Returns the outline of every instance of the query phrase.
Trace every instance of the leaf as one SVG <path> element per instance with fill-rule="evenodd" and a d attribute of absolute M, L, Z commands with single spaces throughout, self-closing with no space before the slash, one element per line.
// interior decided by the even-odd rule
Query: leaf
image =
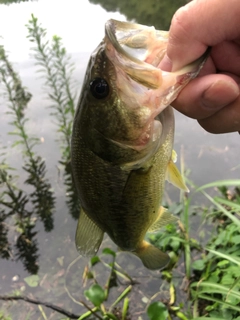
<path fill-rule="evenodd" d="M 234 305 L 226 302 L 221 299 L 214 298 L 207 295 L 201 294 L 199 294 L 198 298 L 200 298 L 208 301 L 212 301 L 216 303 L 219 303 L 221 306 L 223 308 L 235 310 L 239 312 L 240 312 L 240 307 Z M 223 319 L 227 319 L 229 318 L 225 318 Z M 210 319 L 212 319 L 211 317 Z M 239 298 L 238 299 L 239 301 Z"/>
<path fill-rule="evenodd" d="M 231 240 L 233 242 L 231 243 L 239 244 L 240 242 L 240 235 L 235 235 L 237 236 L 233 236 Z"/>
<path fill-rule="evenodd" d="M 222 268 L 223 267 L 227 267 L 225 266 L 229 265 L 229 261 L 227 260 L 222 260 L 218 262 L 217 265 L 218 267 Z"/>
<path fill-rule="evenodd" d="M 238 204 L 232 201 L 220 198 L 221 197 L 215 197 L 215 200 L 221 204 L 228 206 L 232 209 L 236 211 L 240 211 L 240 204 Z"/>
<path fill-rule="evenodd" d="M 192 263 L 192 268 L 196 270 L 202 270 L 206 267 L 205 266 L 204 260 L 197 260 Z"/>
<path fill-rule="evenodd" d="M 212 283 L 208 281 L 204 281 L 202 282 L 198 282 L 200 283 L 195 282 L 191 284 L 191 287 L 197 287 L 198 289 L 198 297 L 203 296 L 202 292 L 203 293 L 212 294 L 210 293 L 216 294 L 227 295 L 240 300 L 240 292 L 237 290 L 230 290 L 228 286 L 220 285 L 222 284 Z M 214 298 L 210 298 L 210 295 L 207 299 L 214 302 L 218 301 L 218 300 Z M 240 306 L 239 309 L 237 310 L 240 310 Z"/>
<path fill-rule="evenodd" d="M 84 291 L 84 295 L 94 304 L 94 306 L 98 307 L 102 304 L 105 299 L 105 295 L 104 291 L 101 286 L 97 285 L 99 284 L 93 284 L 88 290 Z"/>
<path fill-rule="evenodd" d="M 198 190 L 195 191 L 200 191 L 205 189 L 208 188 L 218 187 L 225 186 L 240 186 L 240 179 L 233 179 L 231 180 L 221 180 L 206 184 L 196 189 Z"/>
<path fill-rule="evenodd" d="M 234 255 L 225 254 L 221 252 L 219 252 L 215 250 L 209 249 L 211 248 L 207 248 L 205 249 L 212 253 L 220 257 L 228 260 L 232 262 L 238 264 L 236 265 L 240 266 L 240 261 L 239 257 L 233 256 Z"/>
<path fill-rule="evenodd" d="M 127 296 L 124 300 L 122 310 L 122 319 L 125 320 L 125 319 L 127 316 L 127 314 L 129 306 L 129 299 Z"/>
<path fill-rule="evenodd" d="M 207 198 L 224 214 L 237 226 L 240 227 L 240 220 L 231 213 L 230 211 L 226 210 L 226 208 L 220 204 L 213 198 L 204 191 L 201 191 L 205 196 Z"/>
<path fill-rule="evenodd" d="M 111 309 L 116 305 L 124 298 L 126 297 L 131 290 L 132 289 L 132 285 L 129 285 L 118 297 L 111 306 Z"/>
<path fill-rule="evenodd" d="M 29 276 L 25 278 L 24 277 L 24 281 L 29 285 L 27 286 L 33 287 L 37 287 L 39 283 L 40 278 L 39 277 L 38 275 L 32 275 L 30 276 Z"/>
<path fill-rule="evenodd" d="M 120 318 L 117 318 L 114 314 L 107 312 L 105 313 L 107 314 L 105 314 L 107 318 L 106 319 L 118 320 Z"/>
<path fill-rule="evenodd" d="M 116 255 L 116 253 L 112 250 L 108 248 L 104 248 L 106 249 L 103 249 L 102 253 L 104 254 L 108 254 L 113 256 L 114 258 Z"/>
<path fill-rule="evenodd" d="M 99 262 L 100 262 L 100 260 L 98 256 L 93 256 L 90 261 L 91 266 L 93 266 Z"/>
<path fill-rule="evenodd" d="M 178 250 L 180 245 L 180 241 L 176 240 L 172 240 L 174 241 L 171 241 L 171 246 L 175 252 Z"/>
<path fill-rule="evenodd" d="M 147 314 L 150 320 L 165 320 L 167 319 L 169 314 L 167 309 L 165 305 L 163 303 L 159 302 L 154 302 L 149 306 L 147 310 Z"/>

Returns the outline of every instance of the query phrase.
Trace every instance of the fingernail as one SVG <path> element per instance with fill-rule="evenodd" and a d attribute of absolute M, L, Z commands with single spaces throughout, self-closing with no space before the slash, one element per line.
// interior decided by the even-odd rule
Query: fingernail
<path fill-rule="evenodd" d="M 212 109 L 220 109 L 232 102 L 239 96 L 239 89 L 238 85 L 234 83 L 221 80 L 218 80 L 211 85 L 203 92 L 202 97 L 202 103 L 204 107 Z"/>
<path fill-rule="evenodd" d="M 172 69 L 172 62 L 167 55 L 165 55 L 160 63 L 158 67 L 162 70 L 165 71 L 170 72 Z"/>

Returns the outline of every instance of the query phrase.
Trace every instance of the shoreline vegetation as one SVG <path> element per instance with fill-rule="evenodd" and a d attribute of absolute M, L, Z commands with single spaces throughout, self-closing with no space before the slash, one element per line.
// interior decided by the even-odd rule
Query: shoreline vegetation
<path fill-rule="evenodd" d="M 148 235 L 149 240 L 155 245 L 168 252 L 171 258 L 170 264 L 160 272 L 154 273 L 154 282 L 159 281 L 160 289 L 150 297 L 142 291 L 140 300 L 138 289 L 139 279 L 129 275 L 126 266 L 128 260 L 119 261 L 119 253 L 109 248 L 104 248 L 101 253 L 89 260 L 80 276 L 78 267 L 79 257 L 66 265 L 60 256 L 57 261 L 64 271 L 58 278 L 57 290 L 64 292 L 64 299 L 55 304 L 44 300 L 44 286 L 40 297 L 31 290 L 29 297 L 18 289 L 0 296 L 0 320 L 13 320 L 20 304 L 17 300 L 23 300 L 38 310 L 39 319 L 58 319 L 61 314 L 65 319 L 98 319 L 129 320 L 141 319 L 160 320 L 183 319 L 240 320 L 240 180 L 231 180 L 217 181 L 197 188 L 185 175 L 186 180 L 192 191 L 190 196 L 182 193 L 179 202 L 171 204 L 169 210 L 180 218 L 178 223 L 167 226 L 156 233 Z M 20 173 L 8 164 L 7 147 L 1 149 L 0 175 L 0 259 L 20 260 L 30 275 L 24 279 L 26 287 L 31 289 L 40 287 L 47 275 L 38 274 L 40 257 L 38 241 L 37 223 L 41 223 L 48 234 L 54 229 L 55 204 L 57 200 L 55 191 L 51 184 L 45 160 L 36 150 L 39 143 L 39 137 L 28 133 L 26 111 L 32 95 L 23 85 L 19 75 L 9 60 L 5 48 L 0 45 L 0 85 L 3 98 L 8 107 L 7 117 L 13 130 L 8 133 L 15 137 L 12 148 L 20 148 L 22 156 L 22 169 L 27 177 L 22 187 L 19 177 Z M 58 142 L 62 158 L 58 160 L 63 169 L 66 200 L 70 215 L 76 220 L 79 213 L 78 199 L 71 180 L 70 149 L 71 130 L 76 100 L 72 75 L 74 67 L 60 37 L 54 36 L 50 42 L 46 40 L 47 32 L 33 14 L 27 25 L 29 41 L 33 43 L 33 55 L 45 82 L 43 89 L 51 103 L 50 113 L 60 137 Z M 198 235 L 192 237 L 191 220 L 196 218 L 199 222 Z M 206 204 L 202 206 L 195 206 L 194 201 L 195 194 L 202 194 Z M 36 318 L 34 308 L 27 309 L 24 320 Z M 72 312 L 73 305 L 79 305 L 80 311 L 78 315 Z M 75 289 L 74 296 L 69 287 L 69 277 Z M 50 273 L 49 278 L 57 279 Z M 104 282 L 100 278 L 103 273 Z M 148 280 L 141 278 L 143 282 Z"/>

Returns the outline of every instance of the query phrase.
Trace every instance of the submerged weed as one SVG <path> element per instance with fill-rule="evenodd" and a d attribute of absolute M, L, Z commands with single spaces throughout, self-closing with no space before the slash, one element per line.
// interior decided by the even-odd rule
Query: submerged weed
<path fill-rule="evenodd" d="M 40 66 L 39 72 L 43 73 L 45 80 L 44 87 L 47 93 L 49 100 L 53 103 L 51 107 L 52 111 L 51 115 L 53 116 L 59 131 L 62 135 L 62 159 L 66 164 L 70 159 L 70 148 L 72 125 L 74 114 L 74 109 L 76 93 L 72 93 L 72 73 L 74 69 L 74 66 L 62 43 L 61 38 L 55 35 L 52 39 L 52 43 L 46 40 L 47 31 L 39 23 L 37 19 L 33 14 L 27 25 L 29 40 L 37 46 L 32 48 L 36 62 L 36 65 Z"/>
<path fill-rule="evenodd" d="M 28 194 L 21 190 L 19 190 L 14 185 L 12 177 L 9 173 L 8 167 L 3 161 L 0 171 L 1 186 L 5 187 L 0 200 L 4 209 L 2 209 L 1 222 L 2 230 L 4 227 L 4 221 L 11 216 L 15 216 L 15 221 L 16 229 L 19 235 L 15 245 L 17 249 L 17 258 L 22 260 L 27 270 L 32 273 L 38 272 L 37 258 L 38 260 L 36 233 L 34 230 L 36 217 L 43 221 L 44 225 L 46 231 L 51 231 L 53 227 L 53 211 L 55 203 L 55 198 L 51 189 L 51 185 L 46 177 L 46 168 L 45 161 L 34 152 L 34 148 L 39 141 L 37 138 L 29 136 L 26 129 L 26 124 L 28 120 L 25 116 L 25 111 L 32 95 L 23 86 L 20 78 L 10 62 L 3 46 L 0 46 L 0 76 L 1 82 L 5 89 L 4 95 L 8 103 L 8 113 L 12 119 L 10 123 L 14 129 L 10 134 L 17 137 L 13 144 L 13 147 L 19 145 L 23 146 L 23 169 L 27 174 L 27 178 L 24 182 L 32 187 L 32 191 Z M 5 240 L 3 246 L 8 248 L 9 253 L 10 246 L 6 243 L 7 237 L 1 239 Z M 31 209 L 29 209 L 29 203 L 31 203 Z M 5 226 L 5 235 L 7 230 Z"/>
<path fill-rule="evenodd" d="M 51 115 L 61 135 L 60 138 L 62 157 L 59 163 L 64 166 L 64 183 L 66 187 L 67 202 L 70 212 L 74 219 L 78 219 L 80 211 L 78 203 L 78 197 L 74 186 L 72 182 L 70 149 L 72 129 L 72 124 L 75 110 L 76 96 L 76 92 L 73 88 L 73 79 L 72 74 L 75 67 L 62 42 L 62 39 L 58 36 L 54 35 L 51 41 L 46 40 L 47 30 L 43 28 L 36 17 L 33 14 L 27 25 L 29 41 L 36 45 L 31 49 L 34 53 L 33 55 L 36 61 L 36 65 L 40 67 L 39 72 L 41 72 L 45 80 L 44 85 L 44 89 L 47 95 L 52 104 L 50 107 L 52 111 Z"/>

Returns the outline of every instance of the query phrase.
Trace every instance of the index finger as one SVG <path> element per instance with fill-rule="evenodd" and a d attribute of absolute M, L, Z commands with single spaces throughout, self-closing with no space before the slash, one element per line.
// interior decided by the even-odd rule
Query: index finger
<path fill-rule="evenodd" d="M 164 64 L 169 66 L 170 62 L 172 63 L 172 71 L 177 70 L 197 59 L 206 51 L 207 47 L 215 45 L 225 40 L 232 40 L 239 39 L 240 35 L 240 21 L 239 17 L 240 13 L 240 4 L 239 0 L 230 0 L 226 1 L 218 0 L 194 0 L 178 10 L 173 17 L 169 33 L 169 41 L 167 49 L 167 58 L 164 59 L 160 67 L 164 69 Z"/>

